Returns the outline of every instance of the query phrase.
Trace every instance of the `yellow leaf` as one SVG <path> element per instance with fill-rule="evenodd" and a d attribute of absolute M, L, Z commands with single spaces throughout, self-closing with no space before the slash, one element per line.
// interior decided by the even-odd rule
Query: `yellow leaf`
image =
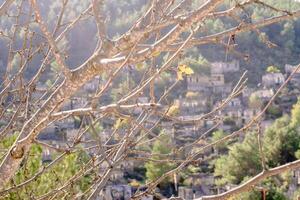
<path fill-rule="evenodd" d="M 154 51 L 152 54 L 153 57 L 156 57 L 160 55 L 160 52 L 158 51 Z"/>
<path fill-rule="evenodd" d="M 118 119 L 117 119 L 114 125 L 114 128 L 117 129 L 125 128 L 128 124 L 128 119 L 124 118 L 120 118 Z"/>
<path fill-rule="evenodd" d="M 187 67 L 185 71 L 186 76 L 187 75 L 190 75 L 194 73 L 194 71 L 189 67 Z"/>
<path fill-rule="evenodd" d="M 178 68 L 180 72 L 184 72 L 185 70 L 186 65 L 179 65 Z"/>
<path fill-rule="evenodd" d="M 194 74 L 194 71 L 192 70 L 193 69 L 186 65 L 179 65 L 178 67 L 179 71 L 186 75 L 189 75 Z"/>
<path fill-rule="evenodd" d="M 179 114 L 180 110 L 179 106 L 175 104 L 173 104 L 169 109 L 167 113 L 168 116 L 175 116 Z"/>
<path fill-rule="evenodd" d="M 181 71 L 178 71 L 177 74 L 177 79 L 179 80 L 183 80 L 183 75 Z"/>
<path fill-rule="evenodd" d="M 138 63 L 136 66 L 137 69 L 140 70 L 143 68 L 144 64 L 142 63 Z"/>
<path fill-rule="evenodd" d="M 185 74 L 188 75 L 190 75 L 194 73 L 193 69 L 189 67 L 188 66 L 185 70 Z"/>

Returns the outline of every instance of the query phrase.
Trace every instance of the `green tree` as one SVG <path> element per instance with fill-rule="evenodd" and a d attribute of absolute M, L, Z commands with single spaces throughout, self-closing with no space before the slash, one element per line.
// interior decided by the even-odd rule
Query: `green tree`
<path fill-rule="evenodd" d="M 291 122 L 292 126 L 297 126 L 297 128 L 300 124 L 300 98 L 299 98 L 296 104 L 295 103 L 291 112 L 292 117 L 291 118 Z"/>
<path fill-rule="evenodd" d="M 211 137 L 212 142 L 217 141 L 225 137 L 226 135 L 226 133 L 222 130 L 218 130 L 212 133 L 212 139 Z M 224 152 L 228 149 L 227 147 L 229 143 L 230 142 L 226 141 L 222 143 L 215 146 L 215 149 L 219 151 L 217 152 Z"/>
<path fill-rule="evenodd" d="M 216 159 L 214 163 L 215 167 L 214 176 L 219 177 L 216 180 L 217 185 L 224 185 L 228 183 L 235 184 L 239 184 L 243 181 L 246 176 L 253 176 L 261 171 L 260 159 L 258 149 L 258 145 L 255 133 L 247 133 L 245 140 L 241 143 L 237 143 L 229 147 L 229 151 L 228 155 L 223 155 L 219 157 L 221 158 Z"/>
<path fill-rule="evenodd" d="M 295 152 L 298 150 L 300 142 L 300 137 L 299 133 L 295 128 L 295 127 L 291 125 L 291 120 L 289 116 L 285 115 L 274 122 L 270 127 L 266 129 L 265 133 L 264 142 L 264 149 L 267 160 L 269 166 L 274 167 L 280 164 L 284 164 L 288 162 L 294 161 L 296 159 Z"/>
<path fill-rule="evenodd" d="M 147 171 L 146 172 L 146 176 L 148 181 L 152 181 L 155 180 L 160 177 L 165 173 L 170 170 L 174 167 L 174 165 L 168 162 L 159 162 L 167 157 L 163 155 L 171 154 L 172 150 L 172 142 L 171 137 L 162 130 L 158 140 L 156 140 L 153 146 L 152 151 L 152 155 L 151 157 L 152 161 L 147 162 L 145 165 Z M 170 179 L 169 178 L 163 181 L 162 184 L 166 184 Z M 158 162 L 156 162 L 157 159 Z"/>
<path fill-rule="evenodd" d="M 65 181 L 72 177 L 74 174 L 80 170 L 84 163 L 86 163 L 88 159 L 88 155 L 83 151 L 78 151 L 77 153 L 73 153 L 65 156 L 61 161 L 53 165 L 50 170 L 43 173 L 35 179 L 24 186 L 16 190 L 9 192 L 7 198 L 10 199 L 26 199 L 29 197 L 28 190 L 34 196 L 39 196 L 45 194 L 58 186 Z M 21 167 L 16 174 L 12 182 L 17 185 L 22 183 L 38 173 L 46 164 L 42 162 L 42 147 L 39 145 L 33 145 L 30 150 L 29 156 L 28 156 L 26 164 Z M 72 184 L 68 187 L 68 194 L 66 194 L 66 197 L 71 197 L 72 194 L 83 192 L 88 189 L 92 181 L 91 177 L 87 175 L 81 178 L 77 181 Z M 1 142 L 0 146 L 5 147 L 14 140 L 15 136 L 13 136 L 8 140 Z M 53 158 L 58 157 L 54 153 Z"/>
<path fill-rule="evenodd" d="M 236 143 L 229 147 L 228 155 L 223 155 L 216 159 L 213 163 L 215 167 L 214 174 L 217 178 L 216 185 L 235 184 L 240 184 L 262 171 L 260 154 L 258 150 L 257 134 L 254 132 L 252 133 L 248 133 L 242 143 Z M 293 125 L 291 118 L 286 115 L 276 120 L 270 127 L 268 127 L 265 132 L 263 139 L 263 145 L 262 145 L 266 161 L 267 167 L 275 167 L 295 160 L 300 157 L 299 149 L 300 145 L 300 135 L 298 130 L 297 132 L 297 127 Z M 285 183 L 289 178 L 282 175 L 280 179 L 282 185 L 278 185 L 278 182 L 269 179 L 262 183 L 265 186 L 270 189 L 267 195 L 267 199 L 274 199 L 283 200 L 287 199 L 283 194 L 286 184 Z M 255 199 L 254 197 L 258 195 L 257 191 L 252 191 L 250 192 L 241 194 L 237 199 Z M 299 105 L 295 104 L 294 110 Z"/>

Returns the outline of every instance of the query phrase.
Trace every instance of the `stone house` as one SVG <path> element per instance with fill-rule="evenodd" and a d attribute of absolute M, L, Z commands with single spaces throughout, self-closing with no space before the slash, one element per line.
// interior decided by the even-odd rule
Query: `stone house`
<path fill-rule="evenodd" d="M 300 70 L 298 70 L 294 75 L 291 80 L 290 83 L 295 87 L 300 88 Z M 286 76 L 288 76 L 294 71 L 295 67 L 295 66 L 287 64 L 285 66 L 285 70 Z"/>
<path fill-rule="evenodd" d="M 180 186 L 178 189 L 178 197 L 182 198 L 183 199 L 191 199 L 191 200 L 197 197 L 195 197 L 195 192 L 193 188 L 189 187 Z"/>
<path fill-rule="evenodd" d="M 262 76 L 262 83 L 264 87 L 269 88 L 273 88 L 277 86 L 277 87 L 281 85 L 283 82 L 284 84 L 285 79 L 284 75 L 281 73 L 268 73 Z"/>
<path fill-rule="evenodd" d="M 230 95 L 232 88 L 232 83 L 225 83 L 225 79 L 224 74 L 212 74 L 211 77 L 211 82 L 210 80 L 211 85 L 211 89 L 214 94 L 218 94 L 222 97 L 220 98 L 226 98 L 229 93 Z"/>
<path fill-rule="evenodd" d="M 242 107 L 236 108 L 230 107 L 232 108 L 227 109 L 225 112 L 225 116 L 228 117 L 229 117 L 229 119 L 234 121 L 235 123 L 235 125 L 240 126 L 242 125 L 243 121 L 242 119 L 243 111 Z"/>
<path fill-rule="evenodd" d="M 109 185 L 108 187 L 107 185 L 103 191 L 102 190 L 99 196 L 99 200 L 128 200 L 131 198 L 132 194 L 131 187 L 128 185 Z"/>
<path fill-rule="evenodd" d="M 290 65 L 291 64 L 286 64 L 285 66 L 285 70 L 286 74 L 290 74 L 295 70 L 296 66 Z M 300 74 L 300 70 L 299 70 L 295 73 Z"/>
<path fill-rule="evenodd" d="M 225 97 L 231 92 L 232 88 L 232 84 L 230 83 L 225 83 L 225 81 L 224 74 L 214 74 L 211 76 L 195 75 L 191 75 L 193 76 L 187 78 L 187 89 L 188 91 L 199 92 L 205 94 L 206 96 L 210 96 L 213 94 L 221 94 L 222 97 Z"/>
<path fill-rule="evenodd" d="M 226 84 L 218 86 L 216 86 L 212 87 L 212 90 L 214 94 L 220 94 L 222 98 L 226 98 L 228 95 L 229 94 L 232 92 L 232 84 L 230 83 L 226 83 Z"/>
<path fill-rule="evenodd" d="M 181 146 L 185 144 L 189 143 L 196 140 L 194 139 L 197 138 L 201 132 L 199 128 L 193 125 L 187 126 L 180 126 L 180 125 L 173 131 L 172 136 L 174 144 L 175 145 Z M 191 149 L 185 149 L 188 151 Z"/>
<path fill-rule="evenodd" d="M 134 193 L 134 191 L 132 187 L 128 185 L 108 185 L 101 191 L 97 200 L 127 200 L 131 199 L 131 198 Z M 153 200 L 153 196 L 151 195 L 146 195 L 142 197 L 141 196 L 141 200 Z"/>
<path fill-rule="evenodd" d="M 212 195 L 216 193 L 216 189 L 214 185 L 214 177 L 205 173 L 198 173 L 200 174 L 193 175 L 192 178 L 192 185 L 188 186 L 180 186 L 178 189 L 178 197 L 180 197 L 183 199 L 190 200 L 194 199 L 199 198 L 202 196 L 208 195 Z"/>
<path fill-rule="evenodd" d="M 221 86 L 225 84 L 225 81 L 224 74 L 220 73 L 221 74 L 211 74 L 210 81 L 211 86 Z"/>
<path fill-rule="evenodd" d="M 183 113 L 189 113 L 187 114 L 193 113 L 197 113 L 201 112 L 205 110 L 206 102 L 207 101 L 200 101 L 193 99 L 185 99 L 187 100 L 180 101 L 180 107 L 181 111 L 185 112 Z"/>
<path fill-rule="evenodd" d="M 208 104 L 209 102 L 209 97 L 207 96 L 198 96 L 200 97 L 192 98 L 186 98 L 178 99 L 177 101 L 179 104 L 181 115 L 199 114 L 200 113 L 207 112 L 209 108 Z"/>
<path fill-rule="evenodd" d="M 222 74 L 227 73 L 238 72 L 240 68 L 240 65 L 238 60 L 234 60 L 230 62 L 215 62 L 211 63 L 211 74 Z"/>
<path fill-rule="evenodd" d="M 187 90 L 190 91 L 201 92 L 205 93 L 209 93 L 210 91 L 210 85 L 211 85 L 209 76 L 199 75 L 194 74 L 196 75 L 191 75 L 191 76 L 187 78 Z"/>
<path fill-rule="evenodd" d="M 224 108 L 219 111 L 219 114 L 226 117 L 231 120 L 235 122 L 236 125 L 241 125 L 243 121 L 242 122 L 243 112 L 243 108 L 241 100 L 238 98 L 233 98 Z"/>

